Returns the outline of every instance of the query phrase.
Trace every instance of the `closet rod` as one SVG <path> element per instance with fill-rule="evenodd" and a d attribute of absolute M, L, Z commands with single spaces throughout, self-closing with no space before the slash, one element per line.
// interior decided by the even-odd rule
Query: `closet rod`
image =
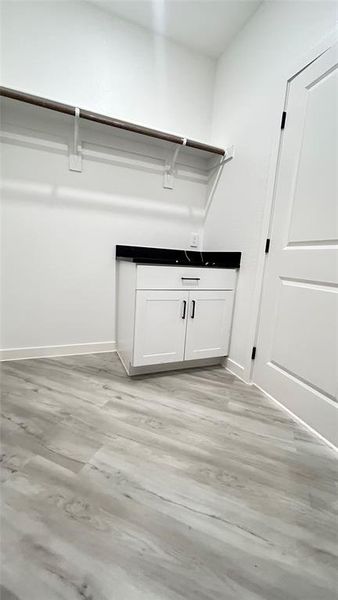
<path fill-rule="evenodd" d="M 181 145 L 185 145 L 192 148 L 219 155 L 225 155 L 225 150 L 223 149 L 189 139 L 185 139 L 179 136 L 146 127 L 106 116 L 86 110 L 80 108 L 80 118 L 128 131 Z M 0 96 L 8 97 L 12 99 L 66 114 L 75 116 L 75 107 L 48 99 L 30 94 L 24 92 L 0 86 Z"/>

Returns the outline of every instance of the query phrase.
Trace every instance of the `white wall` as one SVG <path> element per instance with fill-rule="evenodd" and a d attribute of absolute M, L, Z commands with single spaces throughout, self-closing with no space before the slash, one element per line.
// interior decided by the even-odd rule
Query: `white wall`
<path fill-rule="evenodd" d="M 271 160 L 280 134 L 280 122 L 284 101 L 287 80 L 300 59 L 330 31 L 334 28 L 337 4 L 332 2 L 268 2 L 263 4 L 220 59 L 217 67 L 212 136 L 213 143 L 223 146 L 235 144 L 235 159 L 225 166 L 221 182 L 214 199 L 206 226 L 204 248 L 215 250 L 239 250 L 243 252 L 236 301 L 230 355 L 227 366 L 247 381 L 250 376 L 252 348 L 255 334 L 259 278 L 259 274 L 264 258 L 264 246 L 267 227 L 267 206 L 272 197 L 268 185 L 274 165 Z"/>
<path fill-rule="evenodd" d="M 69 118 L 6 99 L 2 116 L 2 130 L 7 131 L 2 148 L 2 277 L 1 300 L 2 333 L 1 348 L 6 349 L 28 348 L 27 355 L 53 352 L 38 348 L 84 345 L 85 350 L 110 349 L 115 338 L 115 267 L 113 257 L 114 248 L 117 243 L 188 248 L 191 231 L 199 231 L 201 224 L 201 208 L 205 199 L 205 184 L 178 177 L 173 191 L 162 189 L 162 176 L 165 153 L 172 152 L 173 148 L 144 144 L 132 137 L 132 148 L 158 157 L 157 161 L 140 158 L 137 164 L 130 154 L 121 151 L 131 149 L 128 139 L 119 139 L 118 131 L 81 122 L 80 130 L 85 142 L 86 155 L 82 174 L 68 170 L 68 147 L 74 122 Z M 106 114 L 199 139 L 208 139 L 215 65 L 213 61 L 106 13 L 86 2 L 32 2 L 2 1 L 1 84 Z"/>
<path fill-rule="evenodd" d="M 117 18 L 89 3 L 82 1 L 35 1 L 5 0 L 1 3 L 1 85 L 14 88 L 134 122 L 139 122 L 148 126 L 179 133 L 185 136 L 207 141 L 209 136 L 215 66 L 215 61 L 169 41 L 158 35 L 154 35 L 142 28 Z"/>
<path fill-rule="evenodd" d="M 2 146 L 1 223 L 2 227 L 1 278 L 1 316 L 2 324 L 1 347 L 8 350 L 28 348 L 27 355 L 52 353 L 51 346 L 88 344 L 87 350 L 111 349 L 115 338 L 115 244 L 179 247 L 189 247 L 190 231 L 199 231 L 207 186 L 202 175 L 180 166 L 179 177 L 175 177 L 174 190 L 162 189 L 164 157 L 169 144 L 143 142 L 112 136 L 110 128 L 82 123 L 80 129 L 84 147 L 83 172 L 73 172 L 68 169 L 68 144 L 72 129 L 72 118 L 10 100 L 2 100 Z M 4 357 L 22 356 L 22 351 L 5 352 Z M 134 157 L 127 149 L 146 155 Z"/>

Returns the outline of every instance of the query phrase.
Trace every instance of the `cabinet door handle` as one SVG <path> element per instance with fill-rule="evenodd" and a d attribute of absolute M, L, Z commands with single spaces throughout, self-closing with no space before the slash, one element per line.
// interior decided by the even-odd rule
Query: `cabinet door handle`
<path fill-rule="evenodd" d="M 183 306 L 182 319 L 185 319 L 186 317 L 186 309 L 187 303 L 185 299 L 183 302 Z"/>
<path fill-rule="evenodd" d="M 194 319 L 195 317 L 195 313 L 196 301 L 194 300 L 192 300 L 192 306 L 191 319 Z"/>
<path fill-rule="evenodd" d="M 181 280 L 190 280 L 199 281 L 200 279 L 200 277 L 181 277 Z"/>

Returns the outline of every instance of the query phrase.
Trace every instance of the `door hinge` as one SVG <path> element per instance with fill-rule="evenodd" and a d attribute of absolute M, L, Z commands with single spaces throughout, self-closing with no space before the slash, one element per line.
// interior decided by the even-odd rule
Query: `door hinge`
<path fill-rule="evenodd" d="M 256 349 L 255 345 L 252 349 L 251 359 L 254 360 L 256 356 Z"/>
<path fill-rule="evenodd" d="M 287 113 L 286 111 L 283 111 L 281 121 L 281 130 L 283 130 L 285 128 Z"/>
<path fill-rule="evenodd" d="M 268 254 L 270 249 L 270 238 L 267 238 L 266 241 L 265 250 L 265 254 Z"/>

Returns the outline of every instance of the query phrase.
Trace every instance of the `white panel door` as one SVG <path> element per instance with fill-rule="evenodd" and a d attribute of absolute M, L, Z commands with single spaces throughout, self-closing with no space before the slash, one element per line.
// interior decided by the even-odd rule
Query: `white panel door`
<path fill-rule="evenodd" d="M 185 359 L 189 360 L 213 357 L 220 357 L 228 354 L 230 331 L 232 316 L 234 293 L 233 291 L 190 291 L 188 320 L 186 340 Z"/>
<path fill-rule="evenodd" d="M 337 185 L 338 163 L 338 116 L 337 112 L 338 90 L 337 46 L 328 51 L 300 73 L 290 84 L 288 97 L 286 126 L 283 135 L 276 184 L 274 213 L 272 226 L 270 255 L 268 255 L 264 282 L 257 350 L 253 380 L 260 386 L 334 444 L 338 444 L 337 384 L 338 362 L 337 346 L 338 332 L 338 192 Z"/>
<path fill-rule="evenodd" d="M 137 290 L 136 297 L 134 351 L 133 366 L 152 365 L 179 361 L 183 360 L 188 307 L 188 293 L 180 290 Z"/>

